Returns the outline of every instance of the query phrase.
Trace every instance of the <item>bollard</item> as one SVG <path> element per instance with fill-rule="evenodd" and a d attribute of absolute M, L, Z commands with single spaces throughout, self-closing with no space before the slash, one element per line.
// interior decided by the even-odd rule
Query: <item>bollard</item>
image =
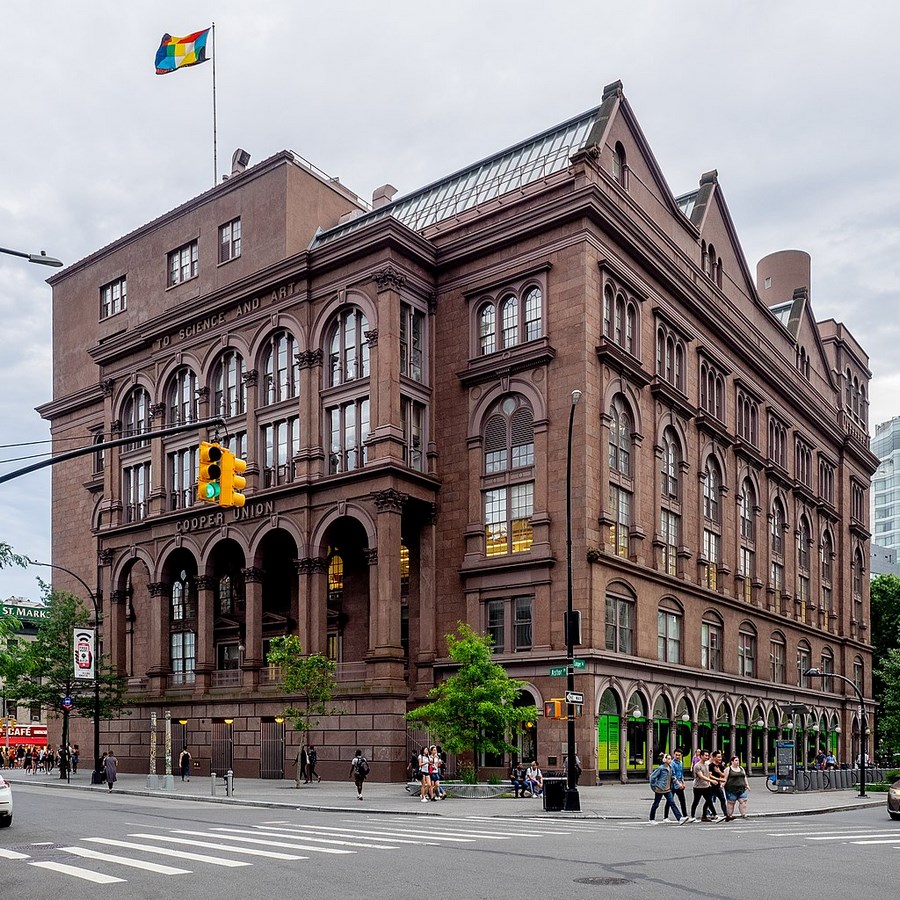
<path fill-rule="evenodd" d="M 210 772 L 211 784 L 211 796 L 216 796 L 216 777 L 217 777 L 215 772 Z"/>
<path fill-rule="evenodd" d="M 226 797 L 233 797 L 233 771 L 230 769 L 226 771 L 225 777 Z"/>

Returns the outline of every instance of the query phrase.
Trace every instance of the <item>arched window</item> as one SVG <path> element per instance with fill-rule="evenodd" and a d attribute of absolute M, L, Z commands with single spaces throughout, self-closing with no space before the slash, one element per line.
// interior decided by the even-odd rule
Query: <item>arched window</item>
<path fill-rule="evenodd" d="M 296 397 L 299 392 L 299 366 L 296 356 L 296 344 L 292 335 L 286 331 L 280 331 L 273 334 L 269 339 L 264 353 L 263 364 L 264 381 L 263 388 L 264 405 L 270 405 Z"/>
<path fill-rule="evenodd" d="M 862 551 L 857 547 L 854 552 L 852 564 L 852 618 L 857 624 L 862 622 L 863 614 L 863 581 L 864 567 Z"/>
<path fill-rule="evenodd" d="M 810 679 L 805 673 L 811 668 L 812 662 L 812 653 L 809 642 L 805 640 L 801 640 L 798 644 L 797 653 L 797 663 L 798 677 L 797 684 L 801 687 L 807 688 L 811 686 Z"/>
<path fill-rule="evenodd" d="M 139 435 L 149 432 L 151 427 L 150 400 L 149 395 L 143 387 L 136 387 L 129 394 L 123 406 L 122 427 L 124 436 Z M 145 438 L 126 445 L 124 449 L 129 450 L 149 445 Z"/>
<path fill-rule="evenodd" d="M 184 366 L 178 369 L 170 380 L 167 395 L 167 401 L 169 416 L 168 424 L 174 425 L 187 423 L 198 419 L 197 394 L 197 376 L 189 367 Z"/>
<path fill-rule="evenodd" d="M 677 574 L 677 550 L 680 540 L 681 523 L 680 506 L 680 479 L 681 457 L 680 444 L 675 430 L 670 427 L 664 431 L 662 441 L 660 533 L 662 540 L 661 555 L 661 570 L 673 576 Z"/>
<path fill-rule="evenodd" d="M 706 587 L 714 590 L 718 587 L 717 575 L 721 560 L 721 519 L 719 499 L 721 484 L 720 470 L 715 460 L 711 456 L 707 461 L 703 480 L 704 514 L 703 542 L 704 582 Z"/>
<path fill-rule="evenodd" d="M 533 536 L 531 522 L 534 498 L 534 444 L 533 411 L 523 397 L 511 394 L 498 401 L 491 409 L 486 419 L 482 437 L 484 452 L 484 474 L 491 477 L 483 492 L 486 556 L 493 556 L 526 551 L 531 548 Z M 498 483 L 499 473 L 506 473 L 504 483 Z"/>
<path fill-rule="evenodd" d="M 624 188 L 628 188 L 627 179 L 627 161 L 625 149 L 621 143 L 617 142 L 614 147 L 612 163 L 612 173 L 614 180 Z"/>
<path fill-rule="evenodd" d="M 172 684 L 193 683 L 196 658 L 196 636 L 194 630 L 196 615 L 196 604 L 192 581 L 185 570 L 181 570 L 171 586 L 170 611 L 170 663 L 172 670 Z"/>
<path fill-rule="evenodd" d="M 676 432 L 671 428 L 667 428 L 663 434 L 662 449 L 661 493 L 663 497 L 677 501 L 680 497 L 680 488 L 679 479 L 681 459 L 680 444 Z"/>
<path fill-rule="evenodd" d="M 722 671 L 723 622 L 721 617 L 714 610 L 708 610 L 704 613 L 701 625 L 701 668 L 711 671 Z"/>
<path fill-rule="evenodd" d="M 518 343 L 518 302 L 515 296 L 510 295 L 504 298 L 500 304 L 501 332 L 503 347 L 511 347 Z"/>
<path fill-rule="evenodd" d="M 214 387 L 213 408 L 216 414 L 227 418 L 243 414 L 246 409 L 246 398 L 247 394 L 245 376 L 245 367 L 242 355 L 234 350 L 227 350 L 217 361 L 214 370 Z"/>
<path fill-rule="evenodd" d="M 369 346 L 366 336 L 369 326 L 367 318 L 361 310 L 351 306 L 339 313 L 331 327 L 328 340 L 329 356 L 329 386 L 344 384 L 369 376 Z"/>
<path fill-rule="evenodd" d="M 477 311 L 478 351 L 481 356 L 510 348 L 543 337 L 543 292 L 539 286 L 529 283 L 504 292 L 499 301 L 485 299 Z"/>
<path fill-rule="evenodd" d="M 524 320 L 525 332 L 524 337 L 525 341 L 530 341 L 541 337 L 543 332 L 542 325 L 542 291 L 534 285 L 526 291 L 524 299 Z"/>
<path fill-rule="evenodd" d="M 755 504 L 755 491 L 751 479 L 745 479 L 742 485 L 739 501 L 740 531 L 741 540 L 750 543 L 755 542 L 755 517 L 754 512 Z"/>
<path fill-rule="evenodd" d="M 609 454 L 609 465 L 611 470 L 631 478 L 632 472 L 632 439 L 633 431 L 632 420 L 624 399 L 620 396 L 614 399 L 610 411 L 611 420 L 610 427 Z"/>
<path fill-rule="evenodd" d="M 479 317 L 479 328 L 480 350 L 482 355 L 493 353 L 496 349 L 496 312 L 493 304 L 489 303 L 482 307 Z"/>
<path fill-rule="evenodd" d="M 828 692 L 834 692 L 834 656 L 833 652 L 828 646 L 822 649 L 821 666 L 821 670 L 823 674 L 823 689 Z"/>
<path fill-rule="evenodd" d="M 786 675 L 786 666 L 787 650 L 786 641 L 784 635 L 779 632 L 774 632 L 770 641 L 770 670 L 772 683 L 781 684 L 785 683 Z"/>
<path fill-rule="evenodd" d="M 756 632 L 752 624 L 744 621 L 739 627 L 738 642 L 738 673 L 739 677 L 756 678 Z"/>
<path fill-rule="evenodd" d="M 706 464 L 704 483 L 704 517 L 709 521 L 715 524 L 720 524 L 720 517 L 719 498 L 721 487 L 721 480 L 717 463 L 711 457 Z"/>
<path fill-rule="evenodd" d="M 825 615 L 830 618 L 833 613 L 833 569 L 834 543 L 830 531 L 826 530 L 822 536 L 821 559 L 822 605 Z"/>

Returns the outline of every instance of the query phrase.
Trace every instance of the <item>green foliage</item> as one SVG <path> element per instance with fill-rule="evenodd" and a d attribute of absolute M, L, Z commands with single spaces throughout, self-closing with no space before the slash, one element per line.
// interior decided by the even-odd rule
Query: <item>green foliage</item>
<path fill-rule="evenodd" d="M 9 545 L 0 541 L 0 569 L 13 565 L 24 566 L 28 563 L 28 559 L 14 553 Z M 5 615 L 0 617 L 0 641 L 11 636 L 19 628 L 20 624 L 18 620 L 15 616 Z M 4 652 L 0 645 L 0 658 Z"/>
<path fill-rule="evenodd" d="M 877 670 L 880 682 L 883 686 L 881 698 L 881 710 L 878 719 L 878 726 L 880 738 L 883 745 L 890 752 L 895 752 L 900 746 L 900 649 L 892 648 L 881 660 Z"/>
<path fill-rule="evenodd" d="M 275 637 L 271 642 L 266 661 L 271 665 L 280 667 L 284 689 L 287 694 L 299 696 L 303 702 L 303 707 L 290 706 L 284 710 L 284 715 L 293 725 L 295 729 L 302 732 L 312 730 L 319 723 L 319 717 L 339 713 L 340 709 L 330 706 L 335 688 L 336 663 L 321 654 L 304 654 L 300 639 L 294 635 Z"/>
<path fill-rule="evenodd" d="M 457 769 L 458 779 L 464 784 L 477 784 L 477 773 L 473 766 L 466 764 L 460 764 Z"/>
<path fill-rule="evenodd" d="M 431 735 L 451 754 L 471 750 L 475 753 L 475 776 L 480 752 L 500 753 L 516 751 L 507 738 L 523 731 L 525 720 L 535 720 L 538 711 L 533 707 L 518 707 L 514 705 L 525 684 L 510 678 L 504 669 L 493 661 L 491 654 L 492 640 L 489 636 L 477 634 L 467 623 L 459 622 L 456 634 L 446 635 L 450 658 L 459 665 L 458 671 L 430 690 L 431 702 L 407 713 L 408 721 L 426 727 Z"/>
<path fill-rule="evenodd" d="M 92 718 L 94 711 L 94 684 L 92 680 L 76 680 L 74 676 L 73 653 L 73 629 L 89 624 L 89 614 L 81 599 L 67 592 L 45 589 L 46 617 L 38 623 L 34 641 L 11 641 L 5 654 L 0 655 L 0 673 L 6 681 L 5 693 L 8 698 L 43 705 L 52 710 L 60 710 L 60 698 L 67 695 L 73 698 L 74 704 L 71 714 Z M 100 683 L 100 717 L 108 719 L 121 712 L 124 706 L 124 680 L 114 673 L 105 656 L 94 660 Z"/>

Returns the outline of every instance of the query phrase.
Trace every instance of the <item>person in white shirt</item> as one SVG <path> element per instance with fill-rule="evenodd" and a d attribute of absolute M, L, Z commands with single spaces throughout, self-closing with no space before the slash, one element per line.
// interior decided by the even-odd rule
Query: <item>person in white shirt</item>
<path fill-rule="evenodd" d="M 541 795 L 543 790 L 543 776 L 540 768 L 536 761 L 532 761 L 526 772 L 526 785 L 527 785 L 532 797 L 537 797 Z"/>

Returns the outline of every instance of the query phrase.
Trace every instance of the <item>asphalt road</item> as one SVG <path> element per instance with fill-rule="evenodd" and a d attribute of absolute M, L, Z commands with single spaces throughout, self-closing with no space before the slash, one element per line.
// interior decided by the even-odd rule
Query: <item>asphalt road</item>
<path fill-rule="evenodd" d="M 571 900 L 654 898 L 767 898 L 878 897 L 896 894 L 900 823 L 891 822 L 883 809 L 710 824 L 649 826 L 641 822 L 418 815 L 249 808 L 92 792 L 61 791 L 38 785 L 15 785 L 15 822 L 0 832 L 3 899 L 66 895 L 67 900 L 159 898 L 177 894 L 199 900 L 301 896 L 304 900 L 440 898 L 557 898 Z"/>

